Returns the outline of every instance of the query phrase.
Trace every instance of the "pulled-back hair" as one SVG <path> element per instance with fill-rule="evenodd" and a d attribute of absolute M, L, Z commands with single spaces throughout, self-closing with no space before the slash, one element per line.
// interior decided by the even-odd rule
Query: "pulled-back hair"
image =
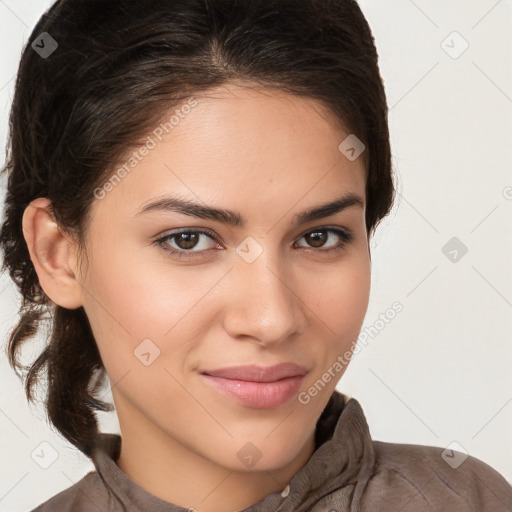
<path fill-rule="evenodd" d="M 366 229 L 370 235 L 381 219 L 389 213 L 394 197 L 386 98 L 378 66 L 378 57 L 369 26 L 355 0 L 61 0 L 53 4 L 37 23 L 22 53 L 9 122 L 10 133 L 6 164 L 2 171 L 8 174 L 4 221 L 0 233 L 0 244 L 4 254 L 3 269 L 7 269 L 22 296 L 18 322 L 10 333 L 6 349 L 10 364 L 24 381 L 28 401 L 34 401 L 34 389 L 44 374 L 47 378 L 45 403 L 48 419 L 67 440 L 89 456 L 98 431 L 96 411 L 113 409 L 97 397 L 96 375 L 106 375 L 84 308 L 68 309 L 52 303 L 42 290 L 22 232 L 22 216 L 30 201 L 42 196 L 51 200 L 51 211 L 60 228 L 83 248 L 95 190 L 106 182 L 127 151 L 156 127 L 168 111 L 197 94 L 236 80 L 319 100 L 347 132 L 354 134 L 365 144 L 364 159 L 366 174 Z M 29 367 L 20 363 L 20 351 L 25 341 L 34 336 L 45 319 L 52 322 L 44 350 Z M 51 54 L 44 56 L 31 45 L 41 39 L 51 43 L 48 34 L 58 45 Z"/>

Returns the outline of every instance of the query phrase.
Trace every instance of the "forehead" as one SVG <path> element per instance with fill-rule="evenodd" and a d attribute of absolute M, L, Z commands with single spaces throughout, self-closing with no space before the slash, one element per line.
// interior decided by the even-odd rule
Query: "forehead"
<path fill-rule="evenodd" d="M 178 106 L 164 115 L 162 123 L 147 135 L 145 146 L 150 147 L 141 158 L 140 150 L 127 167 L 127 161 L 119 163 L 118 169 L 124 166 L 129 169 L 108 194 L 100 207 L 114 202 L 115 210 L 135 213 L 143 203 L 154 196 L 170 193 L 211 204 L 230 200 L 230 206 L 240 211 L 258 212 L 263 215 L 266 208 L 272 207 L 274 216 L 277 205 L 291 206 L 302 201 L 313 203 L 317 198 L 334 197 L 346 192 L 357 192 L 364 197 L 365 173 L 362 157 L 351 162 L 339 149 L 340 143 L 349 135 L 320 102 L 310 98 L 288 94 L 282 91 L 229 84 L 194 96 L 188 108 Z"/>

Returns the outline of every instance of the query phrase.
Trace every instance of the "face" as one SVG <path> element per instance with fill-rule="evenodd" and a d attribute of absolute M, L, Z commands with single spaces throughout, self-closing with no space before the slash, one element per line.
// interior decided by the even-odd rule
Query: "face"
<path fill-rule="evenodd" d="M 240 453 L 253 451 L 259 459 L 258 469 L 280 468 L 293 458 L 314 432 L 315 424 L 348 363 L 343 354 L 352 349 L 367 310 L 370 284 L 370 260 L 365 222 L 365 172 L 362 157 L 350 161 L 337 147 L 350 133 L 340 129 L 316 101 L 273 91 L 259 91 L 233 84 L 195 96 L 173 121 L 173 128 L 157 129 L 145 139 L 147 151 L 139 151 L 136 164 L 96 195 L 87 235 L 88 268 L 79 278 L 83 303 L 111 383 L 121 431 L 137 428 L 160 439 L 170 440 L 215 463 L 236 470 L 248 469 Z M 304 219 L 300 214 L 348 196 L 356 198 L 315 218 Z M 270 382 L 246 382 L 264 376 L 259 370 L 283 363 L 295 363 L 291 373 L 265 375 Z M 217 370 L 255 364 L 256 372 L 213 377 Z M 199 205 L 195 215 L 183 206 L 173 209 L 172 198 Z M 211 215 L 209 208 L 229 210 L 232 215 Z"/>

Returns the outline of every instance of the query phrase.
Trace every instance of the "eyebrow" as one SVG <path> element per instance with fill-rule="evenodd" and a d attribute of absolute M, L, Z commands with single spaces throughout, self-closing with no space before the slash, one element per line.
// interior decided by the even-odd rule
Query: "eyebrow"
<path fill-rule="evenodd" d="M 149 212 L 158 211 L 173 212 L 203 219 L 212 220 L 221 223 L 237 227 L 245 227 L 245 220 L 241 214 L 235 211 L 203 205 L 189 200 L 171 196 L 165 196 L 144 205 L 142 209 L 134 215 L 137 216 Z M 348 208 L 353 206 L 364 207 L 364 203 L 361 197 L 353 193 L 348 193 L 330 202 L 315 206 L 293 216 L 293 224 L 297 226 L 303 224 L 326 217 L 331 216 Z"/>

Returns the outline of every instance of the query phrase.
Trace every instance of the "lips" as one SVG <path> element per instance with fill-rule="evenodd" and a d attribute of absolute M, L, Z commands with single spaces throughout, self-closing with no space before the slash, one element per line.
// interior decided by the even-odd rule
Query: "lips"
<path fill-rule="evenodd" d="M 273 382 L 290 377 L 303 376 L 309 371 L 305 367 L 289 362 L 285 362 L 273 366 L 265 367 L 251 365 L 228 367 L 219 369 L 202 371 L 201 373 L 215 377 L 221 377 L 227 379 L 238 380 L 252 382 Z"/>
<path fill-rule="evenodd" d="M 204 383 L 229 399 L 243 406 L 258 409 L 269 409 L 278 407 L 290 401 L 298 392 L 302 384 L 304 377 L 308 371 L 305 367 L 288 362 L 268 367 L 263 367 L 251 365 L 232 367 L 204 371 L 201 375 Z"/>

